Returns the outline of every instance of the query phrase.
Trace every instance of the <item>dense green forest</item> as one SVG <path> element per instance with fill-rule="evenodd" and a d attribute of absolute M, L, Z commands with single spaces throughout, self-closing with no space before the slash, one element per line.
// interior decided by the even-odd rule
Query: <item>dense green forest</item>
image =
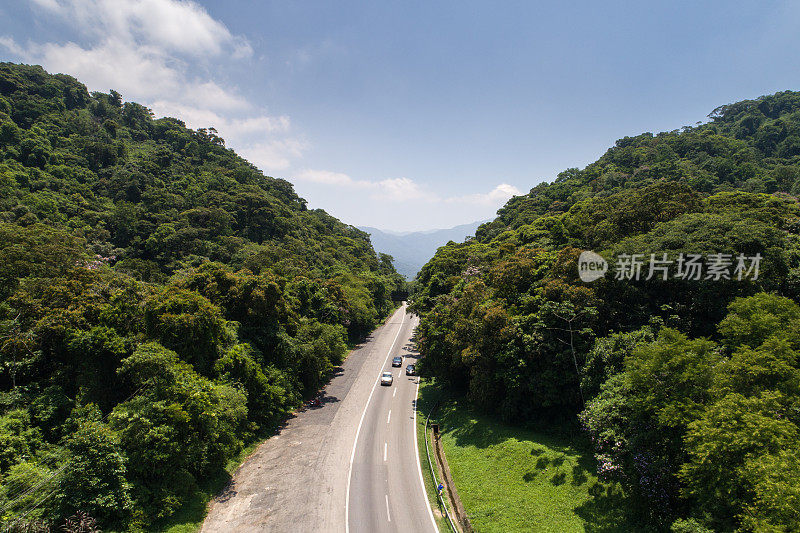
<path fill-rule="evenodd" d="M 794 195 L 800 192 L 800 93 L 789 91 L 717 108 L 705 123 L 675 131 L 622 138 L 595 163 L 561 173 L 558 178 L 509 201 L 495 220 L 480 227 L 474 239 L 443 246 L 417 276 L 412 305 L 421 316 L 418 338 L 422 355 L 420 371 L 468 397 L 478 408 L 517 425 L 578 422 L 596 454 L 599 474 L 624 485 L 632 512 L 647 531 L 799 531 L 800 523 L 800 323 L 800 203 Z M 579 280 L 578 259 L 582 250 L 594 250 L 614 265 L 615 258 L 641 254 L 645 261 L 641 279 L 620 279 L 612 272 L 590 284 Z M 646 277 L 649 254 L 675 262 L 683 254 L 701 254 L 702 279 Z M 710 254 L 725 254 L 735 265 L 737 256 L 761 257 L 759 274 L 705 279 L 711 268 Z"/>
<path fill-rule="evenodd" d="M 91 93 L 72 76 L 48 74 L 39 67 L 0 63 L 0 410 L 0 515 L 6 527 L 38 531 L 78 513 L 87 513 L 104 528 L 146 530 L 181 507 L 202 480 L 217 473 L 247 440 L 274 427 L 324 382 L 346 353 L 347 343 L 363 338 L 393 306 L 392 294 L 404 287 L 388 256 L 377 257 L 366 234 L 318 210 L 309 210 L 287 181 L 267 177 L 228 148 L 213 129 L 190 130 L 176 118 L 156 118 L 142 105 L 123 101 L 120 93 Z"/>

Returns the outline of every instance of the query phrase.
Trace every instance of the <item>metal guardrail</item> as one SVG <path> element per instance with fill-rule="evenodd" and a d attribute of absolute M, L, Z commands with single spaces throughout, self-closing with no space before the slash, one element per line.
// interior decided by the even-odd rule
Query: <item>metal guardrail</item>
<path fill-rule="evenodd" d="M 429 420 L 431 415 L 439 405 L 439 401 L 437 401 L 426 417 L 424 425 L 424 432 L 426 453 L 432 477 L 435 492 L 441 505 L 444 510 L 444 514 L 453 533 L 459 533 L 459 531 L 456 527 L 447 506 L 445 499 L 442 494 L 438 489 L 439 483 L 430 456 L 428 432 L 427 434 Z"/>

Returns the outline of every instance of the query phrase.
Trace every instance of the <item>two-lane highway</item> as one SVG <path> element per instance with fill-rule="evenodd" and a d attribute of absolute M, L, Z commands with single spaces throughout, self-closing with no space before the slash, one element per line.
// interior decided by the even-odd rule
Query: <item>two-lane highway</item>
<path fill-rule="evenodd" d="M 324 388 L 321 405 L 298 411 L 276 435 L 262 443 L 236 472 L 227 489 L 213 500 L 201 532 L 256 532 L 329 533 L 388 532 L 393 531 L 431 533 L 436 530 L 424 490 L 416 453 L 415 422 L 416 377 L 405 377 L 405 366 L 417 360 L 410 341 L 417 321 L 407 315 L 404 304 L 359 347 L 350 354 L 342 366 L 342 371 Z M 391 388 L 378 385 L 380 372 L 392 369 L 395 379 Z M 391 368 L 391 358 L 403 354 L 402 368 Z"/>
<path fill-rule="evenodd" d="M 382 386 L 377 380 L 363 413 L 351 456 L 347 503 L 347 530 L 352 533 L 395 532 L 436 532 L 437 530 L 425 492 L 417 451 L 415 410 L 419 378 L 406 375 L 406 366 L 417 362 L 417 355 L 410 341 L 417 319 L 407 319 L 398 333 L 398 339 L 405 339 L 403 346 L 395 342 L 389 350 L 381 371 L 391 371 L 393 375 L 393 386 Z M 394 356 L 401 356 L 403 360 L 401 367 L 391 367 Z"/>

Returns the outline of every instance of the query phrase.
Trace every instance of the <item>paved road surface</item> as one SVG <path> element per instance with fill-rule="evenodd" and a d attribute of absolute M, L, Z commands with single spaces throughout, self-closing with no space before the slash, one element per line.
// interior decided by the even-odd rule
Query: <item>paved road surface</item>
<path fill-rule="evenodd" d="M 415 448 L 414 406 L 417 384 L 415 378 L 405 377 L 405 366 L 416 359 L 409 342 L 417 322 L 406 314 L 404 305 L 361 346 L 352 352 L 342 366 L 343 371 L 325 387 L 322 406 L 298 412 L 277 435 L 262 443 L 234 475 L 230 487 L 212 503 L 201 532 L 309 532 L 320 533 L 401 531 L 427 533 L 436 531 L 423 489 Z M 394 370 L 395 381 L 392 387 L 380 387 L 378 377 L 383 368 Z M 404 355 L 403 368 L 391 368 L 391 357 Z"/>
<path fill-rule="evenodd" d="M 365 407 L 362 425 L 353 451 L 348 501 L 348 531 L 354 533 L 400 532 L 437 532 L 425 494 L 417 453 L 415 411 L 418 383 L 417 377 L 404 375 L 406 365 L 416 363 L 417 353 L 413 350 L 410 339 L 417 321 L 410 318 L 399 332 L 398 340 L 403 339 L 403 345 L 392 350 L 384 369 L 393 371 L 394 379 L 392 387 L 377 385 L 371 399 Z M 391 358 L 398 355 L 403 356 L 403 365 L 398 369 L 391 366 Z"/>

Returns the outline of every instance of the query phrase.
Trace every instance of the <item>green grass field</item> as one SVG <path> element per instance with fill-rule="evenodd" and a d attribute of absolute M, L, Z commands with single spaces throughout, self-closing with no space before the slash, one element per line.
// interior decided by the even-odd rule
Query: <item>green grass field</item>
<path fill-rule="evenodd" d="M 474 528 L 478 533 L 495 532 L 511 533 L 516 532 L 630 532 L 638 530 L 627 516 L 625 498 L 618 487 L 600 482 L 595 475 L 594 462 L 590 452 L 573 447 L 566 436 L 554 436 L 545 431 L 539 432 L 504 425 L 477 414 L 461 402 L 445 396 L 439 388 L 424 381 L 420 389 L 420 410 L 427 414 L 437 399 L 442 399 L 434 419 L 439 423 L 444 448 L 456 487 Z M 426 466 L 425 449 L 420 448 L 421 459 Z"/>

